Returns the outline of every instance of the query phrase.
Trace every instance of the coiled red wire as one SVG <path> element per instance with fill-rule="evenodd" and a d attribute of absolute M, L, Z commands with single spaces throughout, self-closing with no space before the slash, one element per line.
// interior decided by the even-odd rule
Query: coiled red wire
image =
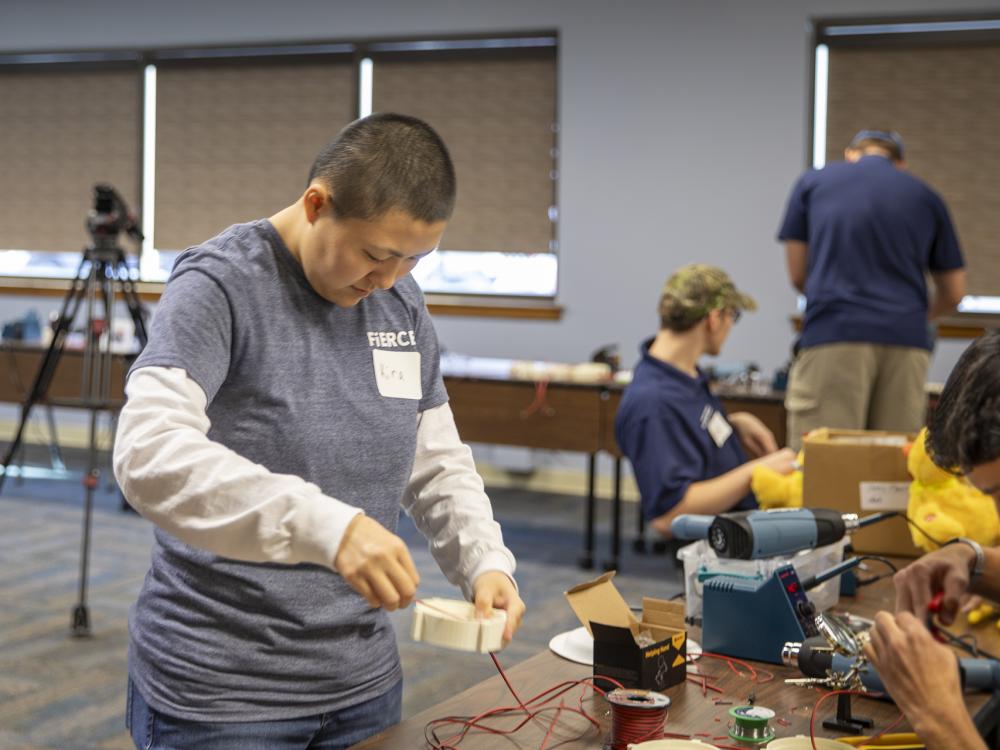
<path fill-rule="evenodd" d="M 665 723 L 667 716 L 667 707 L 640 707 L 620 705 L 611 703 L 611 725 L 609 743 L 613 750 L 627 750 L 629 744 L 635 744 L 663 737 Z"/>

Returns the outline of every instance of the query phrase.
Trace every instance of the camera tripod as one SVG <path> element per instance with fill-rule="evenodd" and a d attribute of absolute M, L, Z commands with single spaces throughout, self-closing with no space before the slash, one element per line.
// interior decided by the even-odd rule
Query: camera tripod
<path fill-rule="evenodd" d="M 77 604 L 73 607 L 71 628 L 74 636 L 90 636 L 90 618 L 86 600 L 94 489 L 98 487 L 100 472 L 97 453 L 97 412 L 118 410 L 121 400 L 111 398 L 112 330 L 116 297 L 120 294 L 126 305 L 141 347 L 146 346 L 147 334 L 143 311 L 123 250 L 115 244 L 114 236 L 94 232 L 95 242 L 84 250 L 77 272 L 65 297 L 54 328 L 51 342 L 44 354 L 30 390 L 21 407 L 20 420 L 13 440 L 8 447 L 2 462 L 3 472 L 0 476 L 0 492 L 3 487 L 9 466 L 21 447 L 25 429 L 33 407 L 40 401 L 53 406 L 71 406 L 90 410 L 87 472 L 83 479 L 85 494 Z M 66 339 L 82 306 L 87 310 L 80 399 L 47 399 L 49 387 L 65 347 Z M 103 318 L 97 316 L 98 296 L 103 306 Z"/>

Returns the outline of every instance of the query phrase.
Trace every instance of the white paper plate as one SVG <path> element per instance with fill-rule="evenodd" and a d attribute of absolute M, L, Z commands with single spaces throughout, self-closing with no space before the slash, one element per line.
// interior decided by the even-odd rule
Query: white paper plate
<path fill-rule="evenodd" d="M 584 626 L 558 634 L 549 641 L 549 648 L 558 655 L 573 662 L 588 665 L 593 665 L 593 639 Z"/>
<path fill-rule="evenodd" d="M 688 659 L 692 661 L 696 661 L 701 657 L 703 650 L 700 644 L 692 639 L 688 638 L 686 644 L 686 651 Z"/>
<path fill-rule="evenodd" d="M 575 629 L 558 634 L 551 639 L 548 644 L 551 651 L 564 658 L 577 663 L 588 665 L 593 665 L 593 640 L 586 628 L 581 626 Z M 690 660 L 697 660 L 702 652 L 701 644 L 691 639 L 687 639 L 687 654 Z"/>

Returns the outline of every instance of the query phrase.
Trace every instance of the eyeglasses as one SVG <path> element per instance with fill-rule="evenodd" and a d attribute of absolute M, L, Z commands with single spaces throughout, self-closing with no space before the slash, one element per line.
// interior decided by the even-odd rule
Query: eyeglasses
<path fill-rule="evenodd" d="M 742 310 L 730 308 L 728 311 L 732 319 L 734 325 L 739 322 L 742 316 Z"/>

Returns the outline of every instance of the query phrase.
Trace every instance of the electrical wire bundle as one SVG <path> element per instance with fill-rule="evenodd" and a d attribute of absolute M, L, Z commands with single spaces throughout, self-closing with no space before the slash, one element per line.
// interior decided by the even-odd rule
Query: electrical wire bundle
<path fill-rule="evenodd" d="M 678 734 L 664 731 L 671 698 L 652 691 L 628 689 L 612 678 L 599 675 L 584 679 L 563 681 L 526 700 L 522 700 L 514 689 L 495 655 L 491 653 L 491 658 L 517 705 L 496 707 L 473 716 L 448 716 L 430 721 L 424 728 L 425 741 L 431 750 L 459 750 L 459 746 L 471 732 L 510 736 L 530 723 L 546 730 L 538 750 L 550 749 L 568 741 L 576 740 L 593 731 L 601 732 L 601 722 L 583 706 L 588 695 L 595 692 L 604 697 L 610 706 L 610 733 L 605 746 L 611 750 L 626 750 L 629 746 L 669 738 L 686 739 L 701 735 Z M 724 661 L 734 674 L 756 684 L 768 683 L 776 677 L 772 672 L 739 659 L 705 651 L 699 657 Z M 832 691 L 821 696 L 812 707 L 807 741 L 816 749 L 815 719 L 820 706 L 830 697 L 844 693 L 869 696 L 858 691 Z M 722 689 L 711 683 L 716 679 L 700 670 L 688 674 L 688 680 L 700 685 L 705 697 L 709 689 L 722 694 Z M 875 737 L 850 739 L 864 740 L 863 748 L 877 742 L 904 719 L 901 715 Z M 574 716 L 584 718 L 587 723 L 582 732 L 578 721 L 574 727 L 566 720 Z M 614 684 L 617 689 L 605 692 L 595 680 Z M 566 694 L 576 688 L 581 688 L 575 700 L 567 700 Z M 748 700 L 751 705 L 737 708 L 751 709 L 756 691 L 752 691 Z M 741 750 L 731 745 L 716 744 L 715 748 Z M 715 699 L 716 705 L 723 705 L 729 702 Z M 728 737 L 715 737 L 715 741 Z M 739 739 L 731 733 L 729 737 Z"/>
<path fill-rule="evenodd" d="M 521 700 L 509 681 L 494 653 L 490 655 L 499 673 L 517 703 L 516 706 L 497 707 L 470 717 L 451 716 L 433 720 L 425 726 L 424 733 L 427 744 L 433 750 L 455 750 L 470 732 L 475 731 L 498 735 L 512 735 L 529 723 L 535 723 L 547 729 L 539 750 L 545 750 L 550 741 L 564 742 L 568 739 L 575 739 L 593 730 L 601 731 L 601 723 L 584 708 L 583 703 L 589 691 L 595 691 L 603 696 L 607 693 L 595 684 L 594 679 L 610 682 L 620 688 L 624 688 L 619 682 L 607 677 L 601 677 L 564 681 L 525 701 Z M 582 732 L 567 725 L 564 714 L 580 716 L 587 720 L 589 726 Z M 568 705 L 564 695 L 577 687 L 581 687 L 580 693 L 575 702 Z M 514 718 L 521 719 L 513 726 L 502 727 L 497 725 L 497 720 L 508 720 Z M 444 737 L 443 730 L 447 727 L 458 730 Z M 572 738 L 565 736 L 566 731 L 574 731 Z"/>
<path fill-rule="evenodd" d="M 662 737 L 669 707 L 671 700 L 666 696 L 652 691 L 629 689 L 616 689 L 604 695 L 611 707 L 611 729 L 608 743 L 613 750 L 625 750 L 632 744 Z"/>

